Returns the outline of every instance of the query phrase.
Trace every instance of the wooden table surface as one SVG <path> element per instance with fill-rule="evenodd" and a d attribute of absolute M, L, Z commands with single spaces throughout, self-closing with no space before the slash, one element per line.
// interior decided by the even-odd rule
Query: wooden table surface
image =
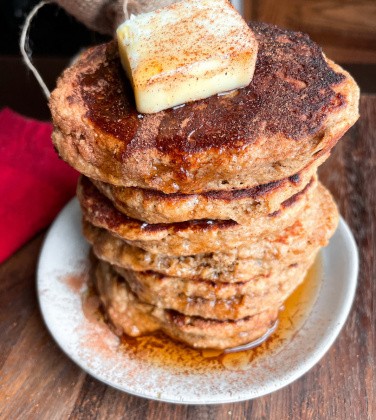
<path fill-rule="evenodd" d="M 341 213 L 352 229 L 360 251 L 360 273 L 356 299 L 348 320 L 338 339 L 321 361 L 300 379 L 288 386 L 270 395 L 241 403 L 207 406 L 175 405 L 152 401 L 128 395 L 105 385 L 87 375 L 63 354 L 46 330 L 38 308 L 35 286 L 35 271 L 45 231 L 38 235 L 4 263 L 0 267 L 0 419 L 60 419 L 64 418 L 83 419 L 97 418 L 102 419 L 246 419 L 370 419 L 376 417 L 375 382 L 376 342 L 375 338 L 376 320 L 375 304 L 376 296 L 376 95 L 363 95 L 361 102 L 361 119 L 337 146 L 331 158 L 321 170 L 322 181 L 330 188 L 338 203 Z"/>

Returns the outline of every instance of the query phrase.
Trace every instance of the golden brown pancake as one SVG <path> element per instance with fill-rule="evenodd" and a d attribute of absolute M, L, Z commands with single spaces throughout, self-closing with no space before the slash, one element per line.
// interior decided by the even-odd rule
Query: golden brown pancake
<path fill-rule="evenodd" d="M 140 301 L 127 285 L 108 265 L 97 265 L 95 273 L 94 282 L 103 305 L 105 313 L 118 335 L 126 334 L 130 336 L 139 336 L 161 330 L 173 339 L 184 342 L 195 348 L 213 348 L 224 349 L 233 347 L 253 341 L 265 334 L 276 322 L 279 310 L 278 308 L 268 309 L 256 315 L 235 321 L 228 320 L 224 321 L 187 316 L 175 311 L 162 309 Z"/>
<path fill-rule="evenodd" d="M 320 48 L 306 34 L 280 29 L 271 25 L 252 22 L 250 26 L 257 37 L 259 49 L 254 76 L 249 86 L 225 95 L 218 95 L 153 114 L 139 114 L 135 108 L 133 91 L 120 64 L 117 46 L 114 42 L 92 48 L 83 54 L 74 65 L 64 72 L 51 96 L 50 104 L 54 125 L 53 141 L 61 157 L 78 170 L 88 176 L 114 185 L 152 189 L 168 193 L 194 194 L 210 191 L 250 188 L 290 177 L 330 151 L 338 140 L 358 118 L 359 89 L 351 76 L 337 65 L 325 58 Z"/>
<path fill-rule="evenodd" d="M 315 175 L 317 168 L 328 157 L 324 155 L 302 171 L 288 178 L 248 189 L 238 190 L 227 190 L 211 191 L 200 194 L 183 194 L 179 193 L 165 194 L 159 191 L 132 187 L 120 187 L 92 179 L 92 181 L 102 194 L 109 198 L 117 209 L 128 216 L 151 224 L 160 223 L 176 223 L 191 220 L 205 219 L 232 220 L 244 225 L 252 224 L 255 218 L 265 216 L 278 210 L 283 202 L 304 189 Z"/>
<path fill-rule="evenodd" d="M 167 276 L 209 280 L 217 282 L 238 282 L 247 281 L 257 276 L 264 275 L 271 275 L 279 271 L 285 265 L 291 265 L 308 258 L 316 253 L 320 247 L 325 246 L 337 227 L 338 219 L 338 213 L 335 203 L 327 192 L 326 198 L 322 200 L 320 206 L 310 206 L 309 210 L 303 212 L 293 225 L 282 231 L 273 238 L 263 238 L 256 242 L 251 242 L 242 248 L 230 250 L 224 249 L 217 253 L 208 253 L 186 256 L 170 256 L 162 254 L 154 254 L 133 246 L 104 229 L 96 227 L 85 220 L 82 228 L 84 235 L 92 246 L 95 254 L 98 258 L 128 270 L 141 271 L 154 271 Z"/>
<path fill-rule="evenodd" d="M 313 261 L 313 255 L 307 260 L 303 260 L 290 266 L 281 267 L 280 272 L 267 276 L 259 276 L 245 282 L 230 283 L 216 282 L 201 280 L 193 280 L 176 277 L 169 277 L 153 272 L 137 272 L 114 267 L 115 271 L 122 277 L 136 296 L 142 301 L 160 308 L 175 310 L 185 315 L 222 320 L 236 320 L 251 316 L 270 308 L 281 307 L 285 300 L 304 279 L 307 271 Z M 104 262 L 100 264 L 109 264 Z"/>
<path fill-rule="evenodd" d="M 299 214 L 308 204 L 310 198 L 320 194 L 322 187 L 316 192 L 317 181 L 313 180 L 299 193 L 282 203 L 280 210 L 270 215 L 254 219 L 254 223 L 246 226 L 237 224 L 234 220 L 196 220 L 178 223 L 162 224 L 149 224 L 130 218 L 116 210 L 110 201 L 98 191 L 88 178 L 81 177 L 77 190 L 77 194 L 83 213 L 84 218 L 94 225 L 108 230 L 133 245 L 154 253 L 160 253 L 170 255 L 188 255 L 209 252 L 214 252 L 246 245 L 251 242 L 257 241 L 260 236 L 277 232 L 286 227 L 293 224 Z"/>

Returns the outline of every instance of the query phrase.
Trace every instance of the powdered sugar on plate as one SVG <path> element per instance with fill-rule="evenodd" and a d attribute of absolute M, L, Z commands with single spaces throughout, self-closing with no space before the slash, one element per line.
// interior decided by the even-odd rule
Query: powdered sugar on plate
<path fill-rule="evenodd" d="M 245 369 L 226 369 L 214 358 L 206 364 L 201 363 L 196 351 L 186 348 L 196 362 L 178 363 L 157 363 L 158 348 L 135 350 L 131 343 L 125 344 L 111 331 L 98 310 L 100 300 L 87 288 L 89 247 L 81 234 L 81 213 L 77 202 L 74 198 L 56 219 L 47 236 L 41 253 L 38 270 L 38 294 L 41 310 L 47 326 L 53 337 L 64 352 L 85 371 L 99 380 L 123 391 L 143 397 L 175 403 L 196 404 L 213 404 L 240 401 L 258 397 L 274 391 L 290 383 L 308 371 L 327 351 L 341 330 L 351 307 L 355 291 L 358 267 L 358 258 L 355 243 L 347 226 L 342 219 L 328 247 L 322 251 L 323 275 L 320 293 L 308 318 L 300 329 L 287 341 L 264 357 L 257 358 Z"/>

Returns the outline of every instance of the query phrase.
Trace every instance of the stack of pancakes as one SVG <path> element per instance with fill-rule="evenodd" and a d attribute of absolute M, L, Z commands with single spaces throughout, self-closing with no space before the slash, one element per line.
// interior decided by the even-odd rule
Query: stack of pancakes
<path fill-rule="evenodd" d="M 139 114 L 135 108 L 133 92 L 121 66 L 115 42 L 89 49 L 59 80 L 50 102 L 55 130 L 52 138 L 60 156 L 83 174 L 78 186 L 78 196 L 83 214 L 83 230 L 95 253 L 95 283 L 107 317 L 118 333 L 136 336 L 161 330 L 171 337 L 196 347 L 229 348 L 253 341 L 268 332 L 275 324 L 284 301 L 303 280 L 320 247 L 326 245 L 337 225 L 338 213 L 330 194 L 317 180 L 316 170 L 327 158 L 332 147 L 358 117 L 358 87 L 348 73 L 324 57 L 319 47 L 304 34 L 279 29 L 271 25 L 251 23 L 259 43 L 255 74 L 250 85 L 245 88 L 153 114 Z"/>

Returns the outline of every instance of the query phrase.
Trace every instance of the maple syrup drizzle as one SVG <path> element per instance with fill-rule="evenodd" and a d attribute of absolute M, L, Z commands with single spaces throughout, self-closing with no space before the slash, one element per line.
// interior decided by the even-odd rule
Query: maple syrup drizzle
<path fill-rule="evenodd" d="M 222 352 L 225 354 L 234 353 L 250 350 L 261 345 L 265 341 L 275 332 L 278 326 L 279 322 L 278 319 L 269 330 L 263 335 L 257 339 L 249 343 L 235 347 L 226 349 Z"/>
<path fill-rule="evenodd" d="M 322 271 L 321 259 L 319 255 L 308 272 L 304 281 L 290 296 L 285 302 L 283 308 L 280 313 L 278 321 L 259 339 L 241 346 L 224 350 L 210 349 L 194 349 L 182 343 L 173 340 L 160 332 L 150 335 L 139 337 L 122 336 L 120 348 L 131 358 L 146 361 L 152 366 L 163 366 L 171 368 L 203 370 L 202 371 L 224 369 L 237 371 L 250 369 L 255 359 L 266 356 L 283 345 L 287 341 L 300 329 L 309 315 L 316 300 L 321 285 Z M 105 325 L 105 317 L 100 307 L 99 298 L 89 281 L 89 288 L 82 297 L 82 305 L 85 316 L 89 322 L 98 322 Z"/>
<path fill-rule="evenodd" d="M 322 273 L 321 259 L 318 257 L 308 272 L 304 281 L 287 299 L 276 323 L 266 334 L 257 340 L 248 344 L 225 350 L 207 349 L 200 350 L 194 349 L 184 344 L 172 340 L 162 333 L 158 333 L 141 337 L 133 337 L 123 336 L 121 340 L 121 347 L 129 357 L 147 361 L 152 365 L 163 366 L 174 368 L 212 370 L 245 370 L 250 369 L 255 359 L 266 356 L 289 340 L 302 326 L 309 315 L 316 300 L 321 285 Z"/>

